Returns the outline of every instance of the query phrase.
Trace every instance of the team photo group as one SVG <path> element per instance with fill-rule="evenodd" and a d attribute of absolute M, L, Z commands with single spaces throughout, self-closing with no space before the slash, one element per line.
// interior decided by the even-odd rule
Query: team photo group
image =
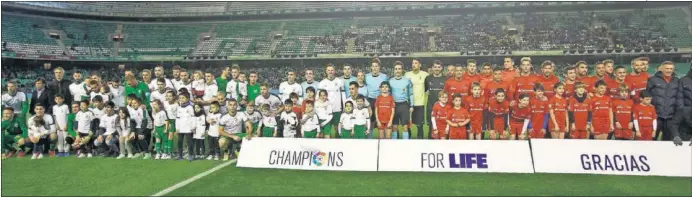
<path fill-rule="evenodd" d="M 357 72 L 350 64 L 325 64 L 325 79 L 315 79 L 315 71 L 308 69 L 297 72 L 276 73 L 271 77 L 287 79 L 277 87 L 271 87 L 256 71 L 245 71 L 237 65 L 223 67 L 221 74 L 211 70 L 188 70 L 177 65 L 165 67 L 160 65 L 137 72 L 124 67 L 124 76 L 107 77 L 94 74 L 87 76 L 75 71 L 70 77 L 62 67 L 53 68 L 54 80 L 36 78 L 31 94 L 19 91 L 17 82 L 9 80 L 2 94 L 2 159 L 32 154 L 30 159 L 40 159 L 46 156 L 89 158 L 96 156 L 123 158 L 198 160 L 227 160 L 237 158 L 242 142 L 258 137 L 368 139 L 491 140 L 525 140 L 531 138 L 613 140 L 662 140 L 681 145 L 692 137 L 692 69 L 684 76 L 675 76 L 675 63 L 667 61 L 655 66 L 655 74 L 649 75 L 649 58 L 641 57 L 632 59 L 629 67 L 615 65 L 613 60 L 591 62 L 579 61 L 566 67 L 558 66 L 552 61 L 533 62 L 529 56 L 518 59 L 507 56 L 501 66 L 468 58 L 463 64 L 444 65 L 439 59 L 428 63 L 416 58 L 409 62 L 396 61 L 391 65 L 382 65 L 378 57 L 369 61 L 369 70 Z M 391 67 L 392 73 L 383 73 L 383 67 Z M 304 81 L 297 81 L 298 75 L 303 75 Z M 270 93 L 271 88 L 278 89 L 278 93 Z"/>

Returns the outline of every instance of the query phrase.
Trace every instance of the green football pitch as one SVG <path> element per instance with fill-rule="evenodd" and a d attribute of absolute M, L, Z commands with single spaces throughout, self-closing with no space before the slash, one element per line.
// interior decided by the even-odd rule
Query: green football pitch
<path fill-rule="evenodd" d="M 369 196 L 410 195 L 423 196 L 492 195 L 605 195 L 613 196 L 632 195 L 661 195 L 690 196 L 692 192 L 692 178 L 629 176 L 553 174 L 454 173 L 388 172 L 347 172 L 236 168 L 234 164 L 224 166 L 206 176 L 197 176 L 225 163 L 221 161 L 162 161 L 103 158 L 97 157 L 89 159 L 65 158 L 45 158 L 35 161 L 25 157 L 2 160 L 2 196 L 145 196 L 153 195 L 196 176 L 202 177 L 164 194 L 170 196 L 230 196 L 234 195 L 249 196 L 253 195 L 304 196 L 308 195 L 333 196 Z"/>

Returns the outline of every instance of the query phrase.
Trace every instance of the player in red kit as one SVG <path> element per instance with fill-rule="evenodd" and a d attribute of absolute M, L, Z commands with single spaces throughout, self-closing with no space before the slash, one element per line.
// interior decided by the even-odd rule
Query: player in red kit
<path fill-rule="evenodd" d="M 613 78 L 614 74 L 614 67 L 615 69 L 614 61 L 610 59 L 606 59 L 608 60 L 604 60 L 603 62 L 605 65 L 605 69 L 606 75 L 612 78 Z"/>
<path fill-rule="evenodd" d="M 635 138 L 637 140 L 644 140 L 646 141 L 651 140 L 655 140 L 653 135 L 656 130 L 657 126 L 657 115 L 654 107 L 651 103 L 652 99 L 652 95 L 647 91 L 642 91 L 640 96 L 641 100 L 640 104 L 636 104 L 633 110 L 633 115 L 635 130 L 636 131 Z"/>
<path fill-rule="evenodd" d="M 563 97 L 565 89 L 563 83 L 559 82 L 554 85 L 553 89 L 554 89 L 556 94 L 550 99 L 549 109 L 550 111 L 550 116 L 549 129 L 551 132 L 551 138 L 556 139 L 564 139 L 565 135 L 568 131 L 569 119 L 567 111 L 568 111 L 568 99 Z"/>
<path fill-rule="evenodd" d="M 569 102 L 568 113 L 569 118 L 568 122 L 571 123 L 571 128 L 569 132 L 569 136 L 573 139 L 588 139 L 591 128 L 592 115 L 590 103 L 586 91 L 586 85 L 581 82 L 577 82 L 575 85 L 576 89 L 574 94 Z"/>
<path fill-rule="evenodd" d="M 470 90 L 470 82 L 469 84 L 467 80 L 462 79 L 463 73 L 463 69 L 457 68 L 456 70 L 455 68 L 455 73 L 454 78 L 448 79 L 445 83 L 444 88 L 443 90 L 448 93 L 448 98 L 451 99 L 447 102 L 451 103 L 453 98 L 453 94 L 458 94 L 462 96 L 467 96 Z"/>
<path fill-rule="evenodd" d="M 602 80 L 600 80 L 595 83 L 595 93 L 591 99 L 592 115 L 592 131 L 595 139 L 602 140 L 608 139 L 608 134 L 614 130 L 613 121 L 614 121 L 610 96 L 606 96 L 606 83 Z"/>
<path fill-rule="evenodd" d="M 618 89 L 619 93 L 619 96 L 612 99 L 612 110 L 614 114 L 615 118 L 615 128 L 614 135 L 616 139 L 623 140 L 633 140 L 633 131 L 632 110 L 634 106 L 633 102 L 630 98 L 630 91 L 627 85 L 622 84 Z M 618 72 L 616 68 L 614 72 Z"/>
<path fill-rule="evenodd" d="M 392 127 L 393 120 L 395 108 L 395 104 L 392 96 L 390 93 L 391 88 L 390 84 L 386 81 L 385 81 L 380 84 L 380 95 L 376 99 L 374 104 L 378 130 L 380 139 L 391 139 Z"/>
<path fill-rule="evenodd" d="M 480 82 L 482 78 L 481 79 L 481 75 L 477 72 L 477 67 L 476 60 L 472 59 L 468 59 L 470 60 L 467 60 L 466 71 L 463 76 L 464 80 L 471 82 L 469 83 L 476 82 Z"/>
<path fill-rule="evenodd" d="M 558 77 L 554 75 L 554 69 L 555 67 L 553 62 L 548 60 L 544 61 L 541 65 L 541 69 L 542 73 L 540 76 L 536 77 L 537 79 L 537 83 L 542 83 L 545 89 L 544 93 L 547 98 L 551 98 L 555 95 L 553 88 L 554 84 L 560 82 L 559 78 Z"/>
<path fill-rule="evenodd" d="M 449 109 L 447 118 L 447 122 L 449 133 L 449 139 L 452 140 L 456 139 L 458 140 L 463 139 L 467 139 L 467 131 L 466 127 L 470 120 L 470 115 L 466 108 L 462 108 L 462 99 L 461 95 L 455 94 L 453 97 L 453 107 Z"/>
<path fill-rule="evenodd" d="M 546 134 L 546 128 L 548 127 L 549 113 L 549 102 L 548 98 L 544 94 L 544 89 L 543 84 L 537 83 L 534 88 L 535 97 L 530 99 L 531 117 L 530 123 L 531 129 L 529 135 L 530 138 L 543 138 Z"/>
<path fill-rule="evenodd" d="M 597 62 L 595 65 L 594 70 L 595 72 L 593 76 L 589 77 L 587 77 L 581 81 L 588 85 L 587 91 L 589 95 L 589 96 L 593 96 L 595 93 L 595 83 L 599 81 L 603 81 L 607 84 L 611 79 L 610 78 L 607 74 L 606 72 L 605 65 L 603 62 Z M 607 85 L 606 87 L 606 92 L 607 90 Z M 608 93 L 607 91 L 606 94 Z"/>
<path fill-rule="evenodd" d="M 481 90 L 480 83 L 474 82 L 472 85 L 472 95 L 465 98 L 462 106 L 469 111 L 470 115 L 470 133 L 472 134 L 469 139 L 474 140 L 472 139 L 481 140 L 482 138 L 482 132 L 484 129 L 483 127 L 485 119 L 484 117 L 484 113 L 487 108 L 487 100 L 481 94 Z"/>
<path fill-rule="evenodd" d="M 495 99 L 488 101 L 487 122 L 489 130 L 489 135 L 490 139 L 497 139 L 499 133 L 501 139 L 507 139 L 507 132 L 506 128 L 508 128 L 509 115 L 510 109 L 509 104 L 506 100 L 506 93 L 504 89 L 498 89 L 494 98 Z"/>
<path fill-rule="evenodd" d="M 485 87 L 484 88 L 483 96 L 484 96 L 489 100 L 493 99 L 496 93 L 495 91 L 499 89 L 504 89 L 505 93 L 509 98 L 513 98 L 512 95 L 508 95 L 509 86 L 510 86 L 508 82 L 504 81 L 503 82 L 502 74 L 504 70 L 503 68 L 497 67 L 493 70 L 493 80 L 487 83 Z"/>
<path fill-rule="evenodd" d="M 514 79 L 517 75 L 517 70 L 514 65 L 514 62 L 511 57 L 505 57 L 504 60 L 503 65 L 504 69 L 502 75 L 502 81 L 509 82 L 507 83 L 512 83 Z"/>
<path fill-rule="evenodd" d="M 511 111 L 510 112 L 509 128 L 510 132 L 510 140 L 516 140 L 518 135 L 520 140 L 526 139 L 525 133 L 526 135 L 528 125 L 531 118 L 531 111 L 529 103 L 530 98 L 527 94 L 523 93 L 519 95 L 519 99 L 517 105 L 510 107 Z"/>
<path fill-rule="evenodd" d="M 575 85 L 577 81 L 576 77 L 577 77 L 576 71 L 576 67 L 574 66 L 568 66 L 563 69 L 564 83 L 564 87 L 565 91 L 563 95 L 564 98 L 568 99 L 572 97 L 574 95 Z"/>
<path fill-rule="evenodd" d="M 578 61 L 575 65 L 577 77 L 576 78 L 577 82 L 578 81 L 584 82 L 581 80 L 583 80 L 589 77 L 588 74 L 588 63 L 587 65 L 586 61 Z M 592 86 L 593 85 L 584 84 L 588 86 Z M 588 90 L 588 87 L 587 88 Z"/>
<path fill-rule="evenodd" d="M 537 78 L 532 72 L 531 58 L 525 57 L 521 59 L 520 71 L 519 76 L 514 79 L 514 81 L 510 87 L 510 92 L 515 96 L 510 104 L 512 106 L 516 104 L 516 100 L 518 100 L 517 96 L 522 93 L 526 93 L 529 97 L 533 97 L 533 89 L 537 80 Z"/>
<path fill-rule="evenodd" d="M 619 98 L 620 96 L 620 87 L 623 85 L 627 86 L 629 90 L 629 85 L 627 84 L 625 80 L 627 75 L 626 68 L 622 66 L 618 66 L 614 68 L 613 79 L 606 82 L 607 84 L 608 93 L 607 94 L 613 98 Z"/>
<path fill-rule="evenodd" d="M 636 104 L 640 102 L 639 96 L 641 91 L 645 90 L 647 85 L 647 81 L 650 76 L 647 71 L 647 65 L 645 65 L 645 59 L 641 58 L 637 58 L 632 60 L 631 64 L 632 68 L 632 72 L 626 76 L 625 82 L 630 86 L 632 99 Z"/>
<path fill-rule="evenodd" d="M 432 135 L 431 135 L 433 139 L 445 139 L 448 131 L 447 124 L 447 117 L 450 107 L 447 103 L 448 103 L 448 96 L 446 92 L 440 90 L 439 94 L 439 98 L 438 102 L 434 104 L 430 117 L 431 117 L 432 129 Z"/>
<path fill-rule="evenodd" d="M 481 79 L 480 84 L 481 84 L 481 88 L 485 88 L 489 82 L 493 80 L 493 70 L 491 64 L 488 62 L 486 62 L 482 64 L 480 75 Z"/>

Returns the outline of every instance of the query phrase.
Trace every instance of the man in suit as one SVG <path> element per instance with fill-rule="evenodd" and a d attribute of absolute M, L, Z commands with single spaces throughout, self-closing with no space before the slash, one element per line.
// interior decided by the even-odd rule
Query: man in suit
<path fill-rule="evenodd" d="M 70 93 L 69 86 L 73 83 L 69 80 L 64 78 L 65 72 L 65 71 L 62 67 L 58 67 L 53 70 L 56 78 L 47 84 L 48 88 L 53 93 L 51 96 L 52 99 L 54 95 L 58 94 L 62 95 L 65 100 L 64 104 L 65 103 L 69 104 L 72 103 L 73 98 L 71 94 Z M 33 107 L 31 109 L 33 112 Z M 53 102 L 52 100 L 51 98 L 51 102 Z"/>
<path fill-rule="evenodd" d="M 46 111 L 46 114 L 52 114 L 52 105 L 54 101 L 52 101 L 53 97 L 53 96 L 52 92 L 45 87 L 45 80 L 42 78 L 38 78 L 35 82 L 35 90 L 32 91 L 32 96 L 29 111 L 30 109 L 30 114 L 34 115 L 35 114 L 34 107 L 37 103 L 41 103 L 44 107 Z"/>

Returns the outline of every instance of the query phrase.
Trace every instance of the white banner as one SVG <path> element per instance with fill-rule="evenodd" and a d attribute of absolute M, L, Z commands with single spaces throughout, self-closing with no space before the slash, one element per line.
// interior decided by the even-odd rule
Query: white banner
<path fill-rule="evenodd" d="M 304 170 L 331 170 L 354 171 L 377 171 L 378 140 L 336 139 L 329 140 L 323 139 L 287 138 L 262 138 L 258 137 L 251 140 L 244 140 L 239 158 L 237 163 L 237 167 L 266 168 L 299 169 Z"/>
<path fill-rule="evenodd" d="M 621 141 L 609 140 L 605 141 L 597 140 L 560 140 L 536 139 L 531 141 L 535 169 L 535 173 L 572 173 L 626 175 L 646 175 L 692 177 L 692 146 L 675 146 L 671 141 Z"/>
<path fill-rule="evenodd" d="M 462 140 L 380 140 L 379 167 L 379 171 L 427 171 L 450 172 L 496 172 L 519 173 L 533 173 L 531 155 L 528 141 L 494 141 L 484 140 L 480 141 Z"/>

